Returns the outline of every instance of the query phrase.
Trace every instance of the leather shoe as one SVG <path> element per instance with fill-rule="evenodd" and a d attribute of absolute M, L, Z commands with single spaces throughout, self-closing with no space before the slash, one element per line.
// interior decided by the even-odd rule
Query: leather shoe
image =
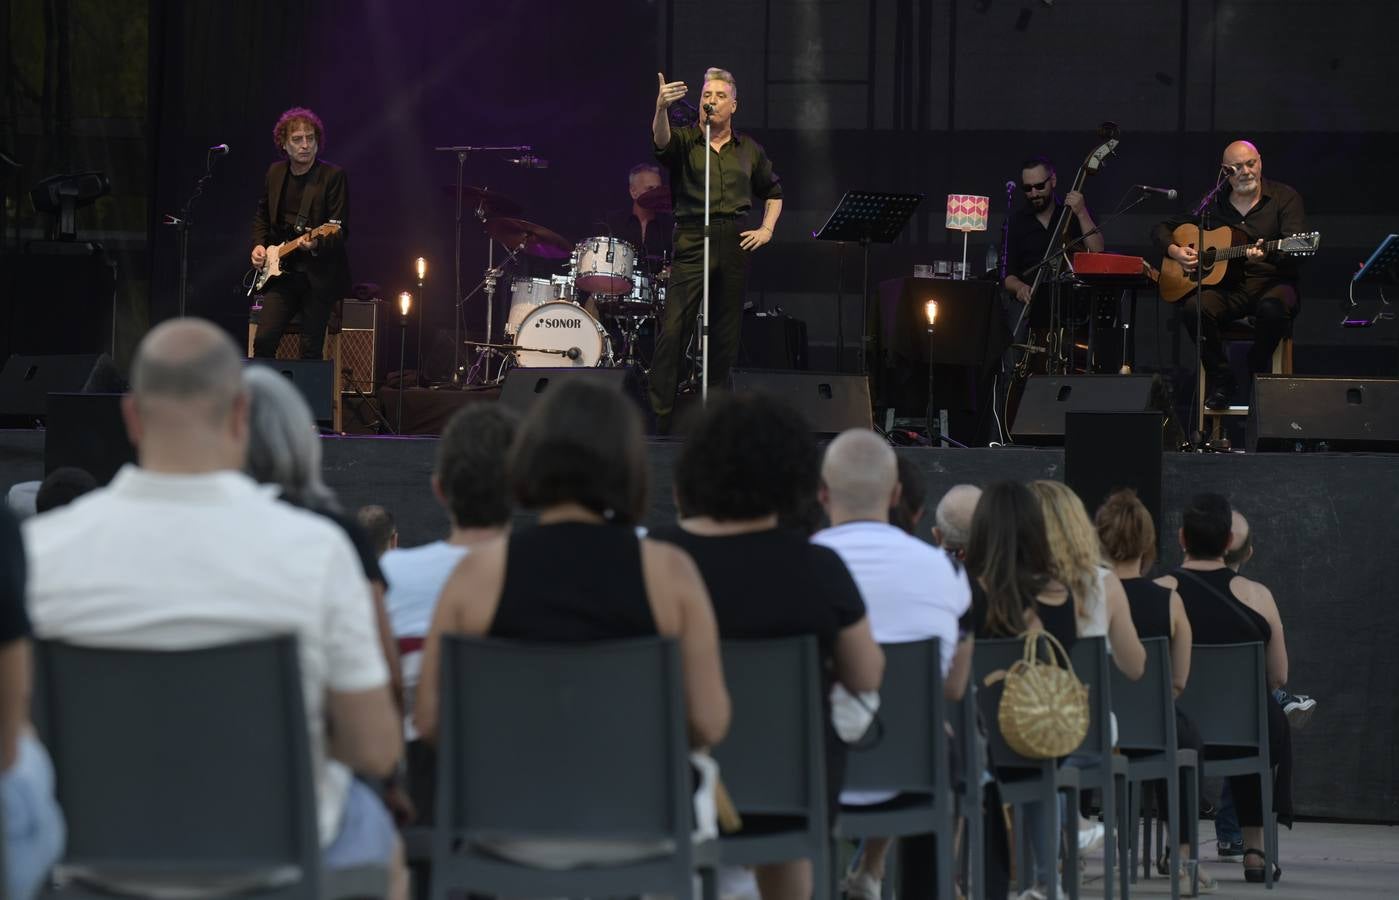
<path fill-rule="evenodd" d="M 1221 410 L 1228 409 L 1230 405 L 1230 400 L 1229 391 L 1223 386 L 1217 385 L 1207 393 L 1207 397 L 1204 404 L 1207 409 L 1216 410 Z"/>

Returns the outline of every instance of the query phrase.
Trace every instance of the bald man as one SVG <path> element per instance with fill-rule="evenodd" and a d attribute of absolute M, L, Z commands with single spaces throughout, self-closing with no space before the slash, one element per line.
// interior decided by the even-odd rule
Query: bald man
<path fill-rule="evenodd" d="M 1250 373 L 1267 372 L 1279 341 L 1286 336 L 1299 305 L 1297 257 L 1276 252 L 1264 253 L 1260 243 L 1307 231 L 1302 197 L 1292 187 L 1263 177 L 1262 155 L 1254 144 L 1241 139 L 1228 145 L 1222 155 L 1221 174 L 1227 176 L 1227 185 L 1206 210 L 1205 230 L 1227 226 L 1235 230 L 1233 244 L 1253 244 L 1242 263 L 1234 261 L 1221 284 L 1205 288 L 1199 301 L 1193 293 L 1181 303 L 1182 323 L 1192 338 L 1201 342 L 1201 360 L 1207 376 L 1207 409 L 1225 409 L 1235 398 L 1235 385 L 1221 336 L 1222 325 L 1250 316 L 1255 318 L 1255 338 L 1247 358 Z M 1195 248 L 1173 242 L 1172 233 L 1178 226 L 1196 221 L 1188 216 L 1178 216 L 1159 223 L 1151 234 L 1159 251 L 1189 268 L 1197 261 Z M 1203 337 L 1195 334 L 1198 313 Z"/>
<path fill-rule="evenodd" d="M 982 493 L 981 488 L 968 484 L 960 484 L 948 489 L 935 508 L 935 525 L 932 531 L 934 543 L 959 559 L 965 559 L 965 551 L 970 538 L 971 522 Z"/>
<path fill-rule="evenodd" d="M 953 563 L 947 553 L 889 523 L 889 509 L 899 504 L 900 492 L 896 455 L 888 443 L 867 428 L 844 431 L 828 446 L 822 463 L 819 497 L 832 525 L 812 537 L 812 541 L 835 550 L 845 563 L 860 590 L 875 639 L 882 644 L 939 638 L 945 695 L 953 701 L 960 699 L 965 689 L 972 650 L 972 637 L 962 635 L 958 622 L 971 603 L 971 588 L 964 571 Z M 866 842 L 858 868 L 847 877 L 845 895 L 860 900 L 878 900 L 889 841 L 877 839 Z M 903 896 L 947 896 L 949 892 L 917 880 L 929 876 L 925 866 L 906 867 Z M 841 795 L 842 804 L 865 805 L 889 801 L 894 793 L 846 792 Z M 933 859 L 932 849 L 924 842 L 904 847 L 908 859 Z"/>
<path fill-rule="evenodd" d="M 297 637 L 323 863 L 329 869 L 379 865 L 390 873 L 390 897 L 406 897 L 407 880 L 394 823 L 376 794 L 353 774 L 382 779 L 393 772 L 401 752 L 401 732 L 374 620 L 370 589 L 345 531 L 326 518 L 279 501 L 242 472 L 248 439 L 248 400 L 242 385 L 240 356 L 230 337 L 209 322 L 182 318 L 155 327 L 141 343 L 132 365 L 132 392 L 123 400 L 123 415 L 140 464 L 124 466 L 110 484 L 62 508 L 24 522 L 24 536 L 31 574 L 29 612 L 36 636 L 85 645 L 138 650 L 183 650 L 287 634 Z M 190 890 L 220 887 L 205 878 L 192 881 Z"/>

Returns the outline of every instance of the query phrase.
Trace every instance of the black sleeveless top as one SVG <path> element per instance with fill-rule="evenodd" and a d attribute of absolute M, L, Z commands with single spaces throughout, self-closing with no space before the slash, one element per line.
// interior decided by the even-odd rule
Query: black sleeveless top
<path fill-rule="evenodd" d="M 1077 637 L 1077 627 L 1074 597 L 1070 590 L 1064 603 L 1058 606 L 1041 603 L 1037 597 L 1034 601 L 1034 609 L 1043 629 L 1059 641 L 1067 652 L 1071 652 Z"/>
<path fill-rule="evenodd" d="M 489 631 L 489 636 L 526 641 L 580 643 L 657 635 L 657 629 L 642 576 L 640 537 L 628 526 L 560 523 L 520 529 L 511 533 L 508 544 L 506 570 L 500 600 Z"/>
<path fill-rule="evenodd" d="M 1122 579 L 1134 625 L 1140 638 L 1171 637 L 1170 606 L 1171 590 L 1143 577 L 1128 579 Z"/>
<path fill-rule="evenodd" d="M 1237 574 L 1225 566 L 1217 570 L 1205 571 L 1176 569 L 1172 574 L 1177 580 L 1177 592 L 1180 596 L 1192 629 L 1194 644 L 1222 644 L 1261 641 L 1265 643 L 1271 638 L 1271 627 L 1263 616 L 1245 605 L 1230 591 L 1230 584 Z"/>

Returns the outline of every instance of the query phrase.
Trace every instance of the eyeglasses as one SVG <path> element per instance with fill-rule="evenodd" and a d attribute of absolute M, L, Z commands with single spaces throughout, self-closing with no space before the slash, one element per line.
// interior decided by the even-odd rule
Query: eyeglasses
<path fill-rule="evenodd" d="M 1045 180 L 1035 184 L 1029 184 L 1023 183 L 1020 185 L 1020 189 L 1027 194 L 1033 191 L 1044 189 L 1049 183 L 1049 179 Z"/>

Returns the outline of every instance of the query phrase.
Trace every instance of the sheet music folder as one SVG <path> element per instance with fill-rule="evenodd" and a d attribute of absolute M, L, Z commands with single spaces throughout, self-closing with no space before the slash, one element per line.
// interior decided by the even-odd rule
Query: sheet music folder
<path fill-rule="evenodd" d="M 824 225 L 812 234 L 815 239 L 846 242 L 877 243 L 892 243 L 899 235 L 924 197 L 920 194 L 861 191 L 847 191 Z"/>

